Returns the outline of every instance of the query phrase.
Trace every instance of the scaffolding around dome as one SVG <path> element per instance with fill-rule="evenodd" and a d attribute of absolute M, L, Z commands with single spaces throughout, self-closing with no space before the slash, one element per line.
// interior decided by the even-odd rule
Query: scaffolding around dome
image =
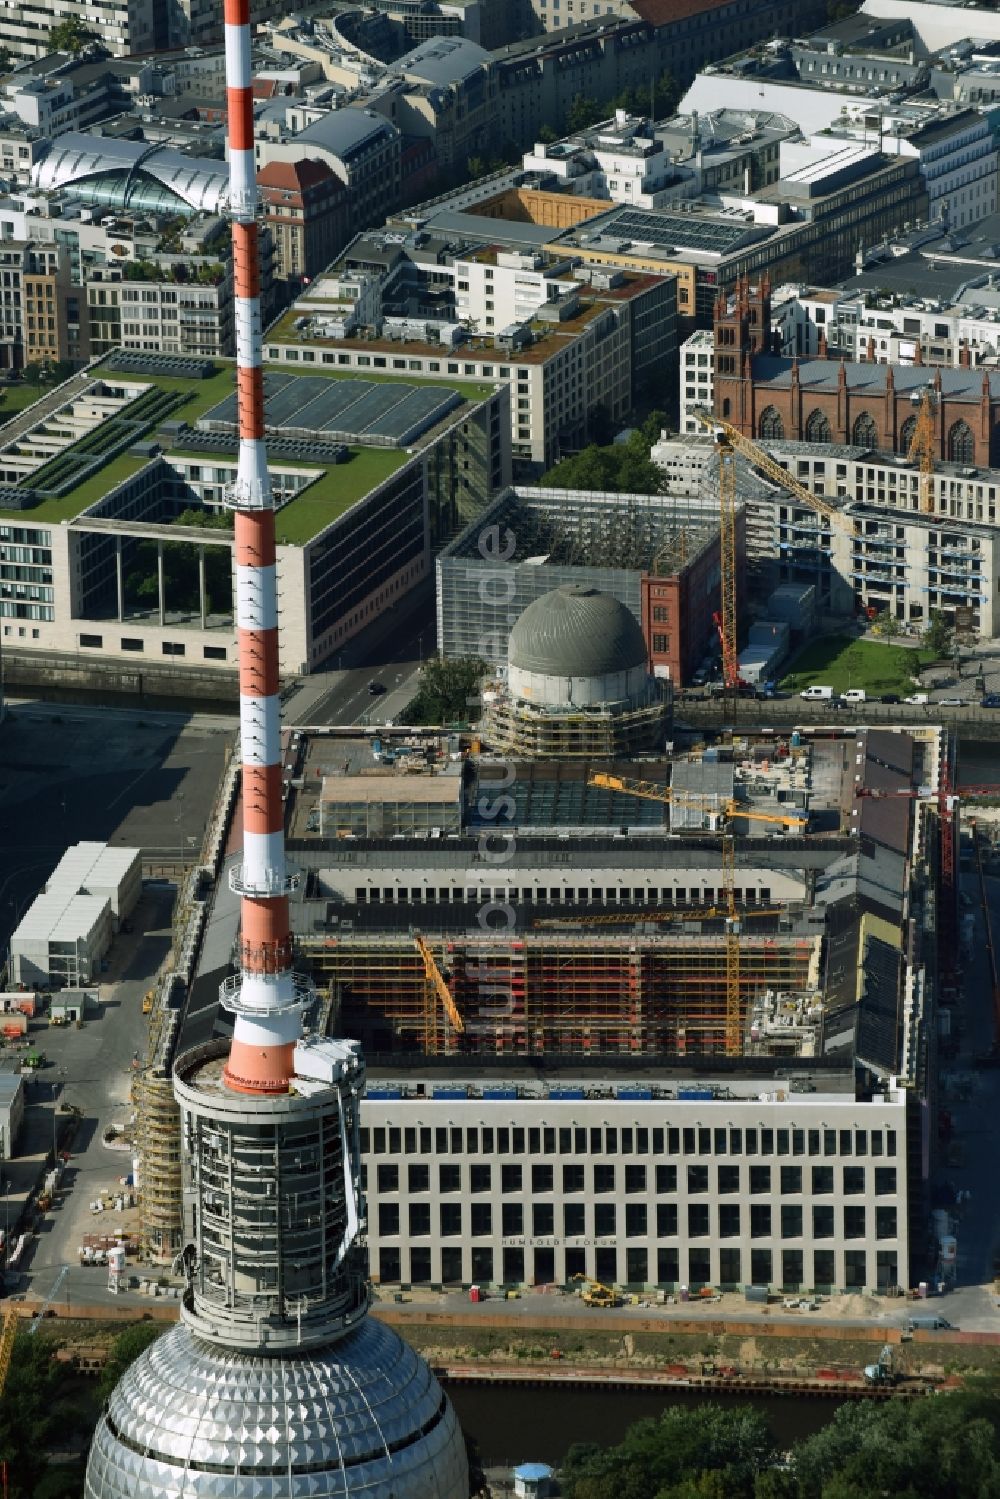
<path fill-rule="evenodd" d="M 630 610 L 615 598 L 588 585 L 567 583 L 533 600 L 521 613 L 510 632 L 507 667 L 484 693 L 483 739 L 493 750 L 524 759 L 552 758 L 627 759 L 663 750 L 670 718 L 671 684 L 651 675 L 643 632 Z"/>

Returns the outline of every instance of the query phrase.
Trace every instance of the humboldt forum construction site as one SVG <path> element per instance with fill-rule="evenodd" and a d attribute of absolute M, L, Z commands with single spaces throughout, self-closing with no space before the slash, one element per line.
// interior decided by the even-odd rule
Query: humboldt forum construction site
<path fill-rule="evenodd" d="M 718 1293 L 900 1296 L 917 1283 L 954 1276 L 955 1238 L 937 1233 L 930 1184 L 940 1145 L 939 1067 L 961 981 L 960 830 L 955 735 L 925 712 L 868 724 L 847 719 L 856 699 L 805 714 L 749 717 L 739 693 L 823 627 L 817 587 L 774 572 L 757 622 L 738 617 L 753 549 L 735 459 L 766 460 L 723 420 L 715 424 L 717 481 L 685 500 L 509 487 L 499 436 L 504 398 L 496 388 L 363 396 L 410 413 L 374 466 L 342 444 L 357 495 L 330 464 L 282 478 L 266 455 L 295 456 L 274 432 L 275 411 L 319 400 L 330 424 L 345 392 L 288 389 L 263 373 L 248 0 L 225 0 L 237 369 L 176 373 L 159 393 L 105 373 L 86 418 L 122 444 L 144 435 L 120 414 L 131 401 L 155 424 L 206 385 L 183 434 L 198 482 L 215 438 L 238 454 L 197 499 L 233 514 L 218 541 L 232 555 L 232 612 L 214 620 L 201 534 L 195 634 L 169 641 L 161 529 L 192 496 L 157 448 L 131 453 L 116 505 L 156 530 L 157 606 L 119 649 L 175 656 L 199 644 L 207 662 L 238 670 L 239 724 L 200 847 L 181 861 L 168 955 L 148 977 L 148 1048 L 134 1057 L 129 1128 L 139 1223 L 130 1251 L 179 1304 L 179 1321 L 128 1367 L 103 1409 L 87 1462 L 86 1499 L 152 1495 L 468 1499 L 470 1466 L 455 1411 L 428 1364 L 369 1308 L 376 1296 L 464 1289 L 472 1295 L 595 1284 L 604 1301 Z M 373 679 L 346 721 L 280 728 L 282 682 L 328 660 L 358 623 L 431 576 L 433 531 L 438 649 L 445 664 L 476 656 L 478 686 L 460 719 L 416 727 Z M 45 988 L 92 983 L 141 886 L 141 853 L 81 845 L 13 934 L 10 969 Z M 79 553 L 99 560 L 95 594 L 112 653 L 129 611 L 122 546 L 100 527 Z M 359 561 L 361 615 L 342 618 L 346 534 L 364 562 L 390 537 L 375 593 Z M 722 681 L 716 711 L 688 715 L 684 691 L 718 643 Z M 771 464 L 768 475 L 829 527 L 833 510 Z M 91 489 L 44 512 L 73 535 Z M 108 1252 L 115 1296 L 126 1282 L 124 1241 Z M 460 451 L 471 475 L 460 505 L 449 472 Z M 351 532 L 353 505 L 374 494 L 369 528 Z M 10 1359 L 12 1312 L 0 1336 L 0 1390 Z M 60 1172 L 54 1083 L 51 1177 Z M 435 521 L 425 492 L 434 472 L 441 505 Z"/>

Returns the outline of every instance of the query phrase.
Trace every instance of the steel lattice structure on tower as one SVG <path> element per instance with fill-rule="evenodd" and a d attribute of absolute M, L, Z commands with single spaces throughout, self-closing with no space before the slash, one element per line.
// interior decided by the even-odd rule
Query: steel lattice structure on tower
<path fill-rule="evenodd" d="M 85 1499 L 126 1499 L 155 1494 L 168 1499 L 329 1499 L 468 1499 L 465 1445 L 453 1411 L 426 1364 L 389 1329 L 367 1318 L 370 1294 L 358 1237 L 361 1225 L 359 1114 L 366 1070 L 357 1043 L 303 1037 L 303 1014 L 312 986 L 294 973 L 287 897 L 295 882 L 286 869 L 281 776 L 274 510 L 264 437 L 259 260 L 248 0 L 224 0 L 240 438 L 237 479 L 229 498 L 235 517 L 244 851 L 230 882 L 241 897 L 240 971 L 222 985 L 221 1003 L 236 1016 L 232 1042 L 212 1041 L 177 1058 L 173 1085 L 180 1109 L 186 1238 L 182 1321 L 133 1364 L 111 1396 L 95 1434 L 88 1463 Z"/>

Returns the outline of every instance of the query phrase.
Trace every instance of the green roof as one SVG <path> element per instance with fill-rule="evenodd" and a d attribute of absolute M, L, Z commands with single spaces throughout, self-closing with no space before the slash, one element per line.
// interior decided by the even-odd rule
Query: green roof
<path fill-rule="evenodd" d="M 348 462 L 327 468 L 294 458 L 274 457 L 273 467 L 315 471 L 317 480 L 280 510 L 275 519 L 280 544 L 303 545 L 371 490 L 399 470 L 412 457 L 405 449 L 351 447 Z M 44 499 L 32 509 L 0 511 L 0 520 L 28 525 L 55 524 L 74 519 L 151 460 L 124 453 L 111 460 L 61 497 Z M 92 371 L 93 377 L 126 382 L 142 382 L 185 397 L 169 414 L 169 420 L 192 424 L 235 390 L 235 364 L 229 361 L 208 379 L 191 379 L 117 371 L 99 363 Z M 235 460 L 235 441 L 232 453 L 189 450 L 181 442 L 172 447 L 168 437 L 154 428 L 146 436 L 161 441 L 164 458 L 176 457 L 208 464 Z M 442 380 L 438 383 L 452 387 L 468 400 L 477 401 L 492 392 L 492 386 Z M 336 379 L 358 378 L 357 370 L 308 369 L 308 373 Z M 364 379 L 408 381 L 407 373 L 385 375 L 363 372 Z M 22 481 L 24 489 L 31 489 L 30 474 Z M 446 419 L 454 420 L 454 411 Z"/>
<path fill-rule="evenodd" d="M 276 516 L 276 531 L 279 544 L 302 545 L 339 517 L 371 490 L 393 475 L 411 459 L 409 454 L 398 449 L 360 448 L 350 448 L 351 458 L 345 463 L 316 469 L 317 480 L 279 510 Z M 305 464 L 289 463 L 289 467 L 308 468 Z"/>
<path fill-rule="evenodd" d="M 151 461 L 148 457 L 136 457 L 126 452 L 110 461 L 65 495 L 44 499 L 34 507 L 22 510 L 0 510 L 0 520 L 30 526 L 38 524 L 56 524 L 71 521 L 123 481 L 129 478 Z M 30 475 L 25 482 L 25 488 L 30 488 Z"/>

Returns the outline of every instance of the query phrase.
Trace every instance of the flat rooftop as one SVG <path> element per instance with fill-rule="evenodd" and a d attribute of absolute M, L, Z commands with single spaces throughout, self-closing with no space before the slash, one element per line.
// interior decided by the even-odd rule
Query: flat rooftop
<path fill-rule="evenodd" d="M 288 452 L 278 450 L 271 455 L 271 472 L 293 471 L 315 479 L 279 509 L 275 520 L 279 544 L 302 545 L 411 460 L 411 454 L 395 440 L 424 448 L 495 389 L 487 384 L 443 380 L 430 389 L 399 376 L 322 369 L 297 378 L 280 371 L 267 372 L 276 404 L 283 400 L 281 425 L 293 436 Z M 124 437 L 133 439 L 124 451 L 111 450 L 106 460 L 100 462 L 100 448 L 112 426 L 96 427 L 67 443 L 34 474 L 60 466 L 72 477 L 74 464 L 83 477 L 59 494 L 42 494 L 35 504 L 22 508 L 0 508 L 0 522 L 31 526 L 76 522 L 119 485 L 159 458 L 201 464 L 235 461 L 238 446 L 235 425 L 235 362 L 217 360 L 214 372 L 205 378 L 160 372 L 131 350 L 128 367 L 116 369 L 113 354 L 87 372 L 94 383 L 146 389 L 131 405 L 151 412 L 149 421 L 129 419 L 129 404 L 120 409 Z M 353 442 L 339 443 L 339 455 L 328 429 L 336 411 L 354 406 L 360 429 Z M 307 395 L 316 417 L 315 442 L 304 441 L 301 458 L 293 444 L 305 429 L 294 424 Z M 76 375 L 67 392 L 67 400 L 87 392 Z M 38 494 L 30 472 L 13 487 Z M 399 398 L 387 399 L 378 394 L 384 384 L 399 386 Z M 329 446 L 331 460 L 323 462 L 323 445 Z M 50 405 L 59 388 L 44 393 Z"/>
<path fill-rule="evenodd" d="M 413 1068 L 412 1059 L 401 1058 L 398 1067 L 383 1058 L 368 1067 L 368 1098 L 388 1102 L 398 1093 L 399 1100 L 425 1105 L 460 1102 L 462 1096 L 480 1102 L 539 1099 L 553 1102 L 598 1101 L 628 1105 L 666 1100 L 690 1103 L 752 1101 L 781 1103 L 805 1096 L 814 1102 L 855 1101 L 854 1071 L 847 1065 L 826 1059 L 804 1066 L 801 1059 L 791 1058 L 783 1065 L 772 1057 L 761 1058 L 758 1070 L 744 1057 L 735 1062 L 732 1072 L 720 1070 L 703 1057 L 696 1069 L 678 1067 L 674 1058 L 657 1068 L 647 1060 L 625 1071 L 605 1057 L 596 1058 L 593 1071 L 582 1068 L 579 1060 L 546 1056 L 544 1070 L 504 1059 L 495 1067 L 460 1058 L 447 1059 L 446 1067 Z"/>

